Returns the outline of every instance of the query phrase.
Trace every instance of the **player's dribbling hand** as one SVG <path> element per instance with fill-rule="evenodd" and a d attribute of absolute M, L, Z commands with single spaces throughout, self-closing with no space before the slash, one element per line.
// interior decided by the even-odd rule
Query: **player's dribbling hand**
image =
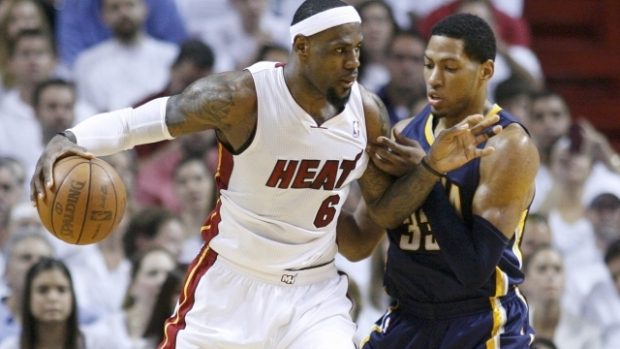
<path fill-rule="evenodd" d="M 45 187 L 50 188 L 54 186 L 52 171 L 54 163 L 61 158 L 71 155 L 76 155 L 88 158 L 94 158 L 93 154 L 89 153 L 83 148 L 75 144 L 65 137 L 60 135 L 56 135 L 49 142 L 42 153 L 38 161 L 30 184 L 31 190 L 30 198 L 33 204 L 36 205 L 36 199 L 38 195 L 42 199 L 45 195 Z"/>
<path fill-rule="evenodd" d="M 442 173 L 446 173 L 462 166 L 466 163 L 476 158 L 486 156 L 490 154 L 494 151 L 494 147 L 488 146 L 481 149 L 476 147 L 490 138 L 502 132 L 502 127 L 496 124 L 499 120 L 499 115 L 483 116 L 479 114 L 468 116 L 468 117 L 456 125 L 450 128 L 442 130 L 436 138 L 426 158 L 427 164 L 437 171 Z"/>
<path fill-rule="evenodd" d="M 384 136 L 378 137 L 375 142 L 369 142 L 368 151 L 370 158 L 377 167 L 388 174 L 399 177 L 416 167 L 424 156 L 425 152 L 418 142 L 396 132 L 393 132 L 394 139 L 390 139 Z"/>

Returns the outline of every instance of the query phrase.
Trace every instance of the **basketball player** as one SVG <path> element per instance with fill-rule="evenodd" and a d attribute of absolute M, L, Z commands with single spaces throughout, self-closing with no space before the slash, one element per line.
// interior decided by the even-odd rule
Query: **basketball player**
<path fill-rule="evenodd" d="M 51 168 L 56 159 L 70 153 L 86 156 L 109 154 L 143 143 L 153 142 L 207 129 L 216 129 L 220 155 L 216 178 L 220 193 L 216 207 L 201 230 L 206 244 L 190 266 L 175 315 L 165 324 L 165 339 L 159 348 L 353 348 L 354 324 L 348 314 L 351 304 L 346 297 L 347 279 L 337 273 L 333 260 L 337 250 L 336 227 L 377 236 L 374 224 L 359 226 L 369 217 L 361 212 L 358 219 L 340 212 L 353 181 L 359 182 L 370 216 L 379 218 L 385 211 L 382 197 L 392 178 L 370 163 L 365 149 L 369 141 L 387 135 L 388 123 L 385 109 L 378 98 L 356 83 L 362 38 L 359 16 L 353 8 L 338 0 L 306 0 L 297 10 L 290 29 L 293 49 L 286 66 L 269 62 L 258 63 L 245 70 L 212 75 L 196 82 L 180 95 L 155 100 L 135 109 L 124 109 L 94 116 L 50 141 L 41 157 L 32 181 L 33 195 L 44 195 L 44 185 L 51 186 Z M 475 146 L 488 138 L 488 128 L 499 120 L 476 115 L 440 134 L 425 163 L 436 171 L 449 171 L 474 158 L 492 153 L 492 148 L 479 149 Z M 437 180 L 431 171 L 410 162 L 411 168 L 389 191 L 407 189 L 412 200 L 422 201 Z M 382 154 L 406 161 L 414 148 L 396 144 Z M 501 126 L 494 126 L 491 133 L 501 131 Z"/>
<path fill-rule="evenodd" d="M 509 114 L 487 100 L 487 83 L 494 73 L 495 39 L 489 25 L 478 17 L 467 14 L 449 16 L 434 27 L 424 55 L 428 105 L 412 120 L 401 122 L 395 126 L 404 136 L 416 140 L 427 151 L 436 146 L 440 132 L 461 122 L 470 114 L 499 115 L 503 132 L 486 143 L 496 149 L 490 156 L 474 160 L 453 171 L 437 174 L 434 187 L 420 208 L 406 196 L 398 195 L 387 201 L 393 215 L 385 218 L 390 220 L 388 259 L 384 279 L 386 290 L 396 302 L 379 321 L 363 345 L 364 349 L 391 348 L 407 349 L 420 348 L 529 348 L 534 334 L 528 323 L 528 308 L 517 287 L 523 280 L 519 247 L 523 227 L 534 192 L 534 179 L 539 163 L 538 153 L 526 130 Z M 382 162 L 376 161 L 379 167 L 389 170 Z"/>

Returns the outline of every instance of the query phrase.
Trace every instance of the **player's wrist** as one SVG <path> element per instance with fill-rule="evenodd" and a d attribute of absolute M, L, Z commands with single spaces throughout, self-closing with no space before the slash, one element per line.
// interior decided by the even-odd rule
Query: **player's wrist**
<path fill-rule="evenodd" d="M 65 138 L 71 142 L 75 144 L 77 144 L 77 140 L 75 134 L 69 130 L 65 130 L 56 134 Z"/>
<path fill-rule="evenodd" d="M 421 159 L 420 163 L 424 169 L 432 174 L 437 177 L 440 178 L 446 177 L 446 174 L 437 170 L 436 165 L 432 165 L 435 163 L 429 158 L 428 154 Z"/>

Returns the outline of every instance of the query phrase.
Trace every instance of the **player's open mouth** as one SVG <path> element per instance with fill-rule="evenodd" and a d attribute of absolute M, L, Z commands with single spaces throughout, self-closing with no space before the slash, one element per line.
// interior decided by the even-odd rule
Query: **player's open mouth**
<path fill-rule="evenodd" d="M 443 99 L 439 94 L 433 93 L 429 93 L 427 96 L 427 98 L 429 102 L 432 106 L 436 106 L 442 102 L 443 100 Z"/>

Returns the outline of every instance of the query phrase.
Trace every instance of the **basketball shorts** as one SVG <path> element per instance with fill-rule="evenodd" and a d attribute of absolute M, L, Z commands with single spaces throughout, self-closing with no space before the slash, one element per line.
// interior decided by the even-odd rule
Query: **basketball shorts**
<path fill-rule="evenodd" d="M 356 329 L 349 313 L 353 303 L 346 297 L 348 281 L 346 276 L 338 274 L 333 263 L 320 267 L 283 274 L 257 274 L 227 260 L 206 248 L 191 266 L 175 313 L 165 324 L 165 338 L 159 348 L 164 349 L 304 349 L 355 349 L 353 338 Z"/>
<path fill-rule="evenodd" d="M 377 321 L 373 330 L 369 336 L 362 341 L 361 349 L 391 349 L 395 348 L 404 349 L 424 348 L 431 349 L 487 349 L 491 348 L 514 349 L 520 349 L 529 348 L 534 338 L 533 330 L 529 325 L 527 304 L 516 288 L 501 298 L 487 298 L 489 305 L 486 310 L 469 311 L 465 314 L 456 314 L 459 308 L 451 307 L 452 314 L 444 316 L 439 315 L 431 309 L 423 314 L 405 311 L 397 305 L 391 308 Z"/>

